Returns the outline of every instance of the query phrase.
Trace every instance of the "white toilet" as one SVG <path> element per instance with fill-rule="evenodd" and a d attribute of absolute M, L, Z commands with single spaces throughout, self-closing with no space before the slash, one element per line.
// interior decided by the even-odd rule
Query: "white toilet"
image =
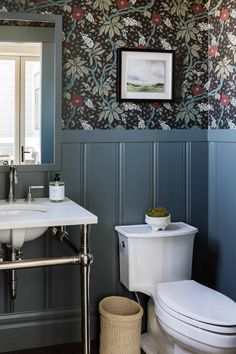
<path fill-rule="evenodd" d="M 236 303 L 227 297 L 190 279 L 191 279 L 192 257 L 194 237 L 198 230 L 193 227 L 181 222 L 170 224 L 165 231 L 154 231 L 147 225 L 138 225 L 118 226 L 114 227 L 118 233 L 119 239 L 120 271 L 120 281 L 131 291 L 143 292 L 151 297 L 148 304 L 148 314 L 147 333 L 142 334 L 142 348 L 146 354 L 185 354 L 189 353 L 202 354 L 236 354 Z"/>

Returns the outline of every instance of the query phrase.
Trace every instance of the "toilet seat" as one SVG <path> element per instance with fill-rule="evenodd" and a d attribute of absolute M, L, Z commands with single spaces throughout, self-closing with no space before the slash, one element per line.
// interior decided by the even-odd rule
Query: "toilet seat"
<path fill-rule="evenodd" d="M 193 326 L 217 333 L 236 334 L 236 303 L 232 300 L 216 291 L 215 291 L 193 281 L 186 280 L 186 281 L 175 282 L 158 284 L 155 293 L 155 302 L 171 315 Z"/>
<path fill-rule="evenodd" d="M 194 326 L 203 330 L 210 331 L 215 333 L 224 334 L 236 334 L 236 327 L 234 326 L 225 326 L 213 325 L 208 323 L 197 321 L 191 318 L 185 316 L 171 309 L 164 304 L 161 299 L 157 297 L 155 300 L 155 304 L 160 307 L 166 312 L 170 315 L 192 326 Z"/>
<path fill-rule="evenodd" d="M 236 303 L 225 296 L 215 291 L 193 281 L 182 281 L 178 282 L 161 283 L 156 287 L 155 298 L 155 311 L 160 323 L 194 340 L 210 345 L 228 348 L 236 348 Z"/>

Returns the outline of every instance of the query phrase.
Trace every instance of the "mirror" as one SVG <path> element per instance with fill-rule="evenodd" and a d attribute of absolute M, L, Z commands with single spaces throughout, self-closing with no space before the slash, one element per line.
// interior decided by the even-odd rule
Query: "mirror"
<path fill-rule="evenodd" d="M 0 20 L 0 168 L 12 164 L 27 166 L 31 171 L 33 167 L 46 165 L 47 170 L 58 164 L 59 157 L 57 153 L 59 144 L 61 109 L 61 39 L 62 25 L 61 16 L 44 14 L 0 13 Z"/>

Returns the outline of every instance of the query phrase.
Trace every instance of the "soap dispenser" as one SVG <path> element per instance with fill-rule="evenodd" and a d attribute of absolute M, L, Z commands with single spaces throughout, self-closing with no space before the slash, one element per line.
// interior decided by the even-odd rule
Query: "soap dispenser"
<path fill-rule="evenodd" d="M 60 174 L 56 173 L 58 174 L 55 174 L 54 181 L 50 182 L 49 185 L 49 199 L 53 202 L 61 202 L 64 200 L 65 194 L 65 186 L 64 182 L 60 181 Z"/>

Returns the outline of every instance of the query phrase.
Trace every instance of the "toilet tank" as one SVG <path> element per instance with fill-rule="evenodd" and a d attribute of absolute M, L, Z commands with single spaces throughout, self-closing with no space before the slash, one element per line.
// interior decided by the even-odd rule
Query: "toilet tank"
<path fill-rule="evenodd" d="M 165 231 L 153 231 L 149 225 L 138 225 L 116 226 L 115 229 L 118 233 L 119 241 L 120 279 L 121 283 L 127 287 L 130 291 L 139 291 L 146 292 L 145 290 L 160 282 L 176 281 L 188 279 L 191 279 L 193 246 L 195 234 L 197 233 L 198 229 L 182 222 L 176 222 L 169 225 Z"/>

